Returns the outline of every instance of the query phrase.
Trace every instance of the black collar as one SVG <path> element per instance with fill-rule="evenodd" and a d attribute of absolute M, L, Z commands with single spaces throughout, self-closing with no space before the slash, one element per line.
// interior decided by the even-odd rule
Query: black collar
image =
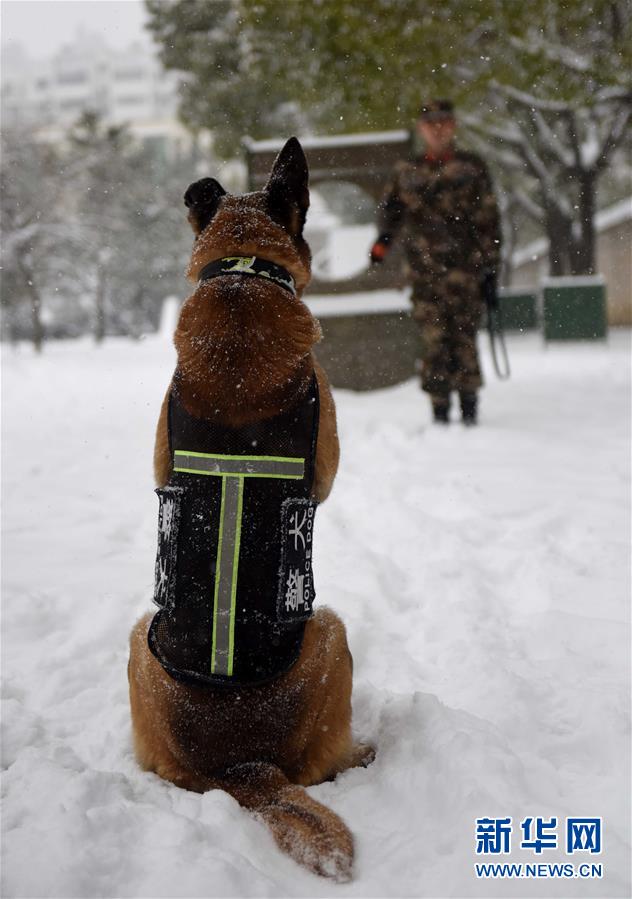
<path fill-rule="evenodd" d="M 296 291 L 294 279 L 286 269 L 279 265 L 255 256 L 229 256 L 214 261 L 208 264 L 200 271 L 198 281 L 204 281 L 221 275 L 232 274 L 239 274 L 264 277 L 278 284 L 296 297 Z"/>

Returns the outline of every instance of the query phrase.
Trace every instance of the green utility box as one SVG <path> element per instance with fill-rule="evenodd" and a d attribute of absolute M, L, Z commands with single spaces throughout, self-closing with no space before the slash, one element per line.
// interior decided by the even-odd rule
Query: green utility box
<path fill-rule="evenodd" d="M 537 293 L 535 289 L 531 291 L 527 288 L 504 288 L 499 291 L 499 304 L 502 314 L 502 320 L 505 331 L 524 331 L 536 329 L 538 325 L 537 306 Z"/>
<path fill-rule="evenodd" d="M 606 288 L 602 275 L 548 278 L 542 284 L 544 335 L 546 341 L 565 340 L 586 340 L 605 339 L 607 335 Z"/>

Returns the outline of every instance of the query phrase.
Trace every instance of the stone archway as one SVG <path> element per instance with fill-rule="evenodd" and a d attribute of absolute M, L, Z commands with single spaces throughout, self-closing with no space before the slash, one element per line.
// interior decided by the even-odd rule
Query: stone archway
<path fill-rule="evenodd" d="M 404 158 L 410 158 L 412 151 L 412 136 L 410 132 L 402 130 L 386 132 L 307 138 L 301 141 L 310 168 L 310 186 L 314 188 L 334 182 L 355 185 L 378 203 L 383 195 L 384 188 L 396 162 Z M 368 270 L 368 249 L 367 245 L 367 269 L 352 276 L 335 280 L 313 278 L 309 289 L 310 293 L 338 294 L 380 290 L 401 286 L 401 255 L 396 247 L 381 266 L 372 270 Z M 244 139 L 250 191 L 260 189 L 266 182 L 273 162 L 284 142 L 280 140 L 253 141 Z"/>

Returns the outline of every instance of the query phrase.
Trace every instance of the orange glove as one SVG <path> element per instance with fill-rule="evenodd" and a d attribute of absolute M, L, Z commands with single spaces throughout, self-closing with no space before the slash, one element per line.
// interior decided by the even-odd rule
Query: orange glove
<path fill-rule="evenodd" d="M 372 247 L 370 253 L 370 260 L 372 265 L 378 264 L 382 263 L 389 250 L 389 244 L 391 240 L 390 234 L 381 234 Z"/>
<path fill-rule="evenodd" d="M 386 245 L 378 241 L 372 247 L 370 253 L 370 260 L 373 265 L 382 263 L 388 251 L 388 249 Z"/>

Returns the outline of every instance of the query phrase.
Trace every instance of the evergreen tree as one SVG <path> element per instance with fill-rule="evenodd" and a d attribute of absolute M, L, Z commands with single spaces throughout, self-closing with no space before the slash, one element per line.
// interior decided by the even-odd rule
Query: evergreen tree
<path fill-rule="evenodd" d="M 241 140 L 245 134 L 255 138 L 300 129 L 305 125 L 293 95 L 269 69 L 270 53 L 261 43 L 260 35 L 245 16 L 248 6 L 229 0 L 190 0 L 176 3 L 166 3 L 161 0 L 145 0 L 150 15 L 149 27 L 161 49 L 161 59 L 166 68 L 186 71 L 187 75 L 181 89 L 180 115 L 184 123 L 194 132 L 204 129 L 210 129 L 215 137 L 215 147 L 226 158 L 238 155 L 241 149 Z M 289 45 L 284 37 L 280 52 L 288 53 Z M 266 69 L 266 79 L 261 78 L 262 69 Z"/>

